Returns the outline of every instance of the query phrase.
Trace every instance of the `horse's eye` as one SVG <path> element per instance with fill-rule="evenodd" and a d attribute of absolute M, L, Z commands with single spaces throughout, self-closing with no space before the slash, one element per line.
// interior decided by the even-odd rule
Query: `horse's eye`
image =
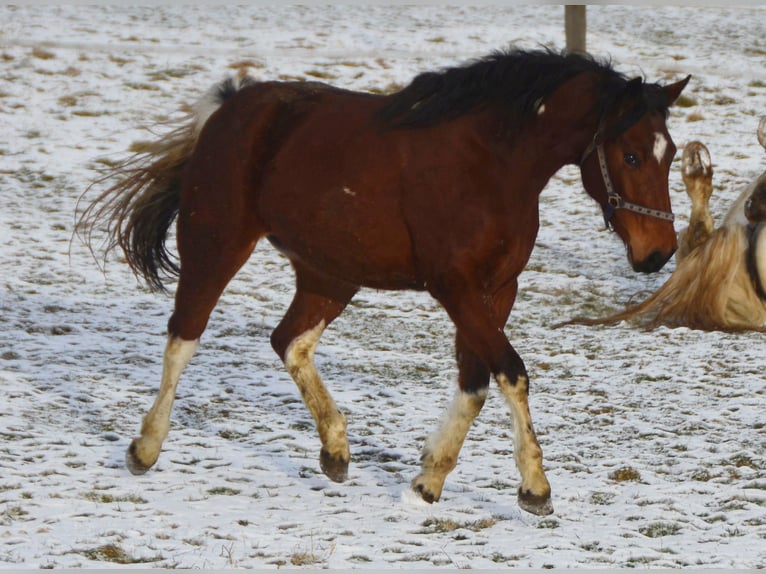
<path fill-rule="evenodd" d="M 633 167 L 639 167 L 641 162 L 637 155 L 629 153 L 624 154 L 624 159 L 625 163 Z"/>

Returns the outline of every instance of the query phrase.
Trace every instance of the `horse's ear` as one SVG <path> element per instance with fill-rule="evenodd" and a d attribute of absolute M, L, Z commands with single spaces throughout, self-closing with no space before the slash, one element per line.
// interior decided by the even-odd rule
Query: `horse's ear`
<path fill-rule="evenodd" d="M 689 82 L 691 75 L 689 75 L 685 78 L 677 82 L 663 87 L 667 98 L 668 106 L 672 105 L 678 98 L 683 90 Z"/>
<path fill-rule="evenodd" d="M 634 77 L 627 82 L 622 93 L 625 100 L 629 100 L 638 96 L 642 92 L 644 85 L 644 81 L 642 77 Z"/>

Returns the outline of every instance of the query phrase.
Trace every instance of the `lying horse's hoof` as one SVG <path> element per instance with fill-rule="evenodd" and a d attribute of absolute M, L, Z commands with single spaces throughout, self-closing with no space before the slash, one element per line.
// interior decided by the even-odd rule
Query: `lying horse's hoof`
<path fill-rule="evenodd" d="M 348 471 L 349 461 L 337 456 L 332 455 L 323 448 L 320 452 L 320 468 L 329 479 L 335 482 L 344 482 L 348 477 Z"/>
<path fill-rule="evenodd" d="M 550 496 L 533 495 L 529 490 L 525 492 L 519 489 L 518 496 L 518 503 L 521 509 L 536 515 L 543 516 L 549 515 L 553 513 L 553 509 Z"/>
<path fill-rule="evenodd" d="M 682 175 L 687 178 L 697 179 L 698 178 L 705 178 L 710 179 L 712 176 L 712 163 L 709 151 L 704 144 L 698 141 L 692 141 L 685 146 L 682 156 Z"/>
<path fill-rule="evenodd" d="M 153 465 L 156 461 L 156 459 L 147 464 L 141 461 L 138 455 L 138 449 L 137 440 L 134 439 L 127 450 L 125 457 L 125 462 L 128 469 L 133 475 L 141 475 L 147 472 Z"/>

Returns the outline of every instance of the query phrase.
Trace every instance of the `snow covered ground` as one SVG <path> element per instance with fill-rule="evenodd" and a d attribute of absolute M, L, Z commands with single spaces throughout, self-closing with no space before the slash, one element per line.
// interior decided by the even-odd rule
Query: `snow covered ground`
<path fill-rule="evenodd" d="M 415 73 L 467 60 L 512 43 L 528 48 L 563 44 L 563 7 L 553 6 L 122 7 L 118 6 L 0 6 L 0 568 L 103 567 L 275 568 L 720 567 L 754 568 L 766 565 L 766 357 L 761 334 L 728 334 L 666 329 L 643 333 L 630 326 L 551 328 L 556 322 L 577 315 L 603 314 L 623 307 L 633 294 L 659 287 L 674 265 L 651 277 L 631 273 L 617 236 L 604 232 L 598 207 L 583 193 L 576 168 L 562 170 L 542 193 L 541 233 L 507 329 L 532 376 L 531 405 L 554 494 L 555 515 L 539 518 L 518 510 L 509 413 L 495 388 L 469 436 L 439 504 L 418 503 L 408 492 L 422 445 L 453 395 L 452 327 L 443 311 L 424 294 L 363 292 L 325 335 L 316 360 L 329 388 L 348 417 L 353 460 L 348 483 L 331 484 L 318 469 L 319 441 L 296 389 L 271 349 L 267 338 L 291 299 L 291 272 L 283 259 L 264 243 L 228 288 L 181 383 L 170 435 L 155 470 L 135 478 L 124 469 L 123 453 L 155 395 L 171 298 L 147 293 L 118 259 L 110 260 L 105 277 L 82 244 L 71 241 L 75 204 L 100 167 L 121 156 L 131 142 L 148 136 L 136 126 L 165 118 L 244 62 L 261 78 L 315 78 L 358 90 L 385 90 L 407 83 Z M 618 69 L 667 83 L 693 73 L 682 107 L 674 108 L 668 125 L 679 148 L 694 138 L 706 142 L 714 159 L 716 189 L 711 207 L 718 220 L 744 185 L 766 167 L 766 156 L 754 138 L 758 120 L 766 111 L 766 8 L 588 6 L 588 49 L 612 57 Z M 689 208 L 676 162 L 670 179 L 680 229 Z"/>

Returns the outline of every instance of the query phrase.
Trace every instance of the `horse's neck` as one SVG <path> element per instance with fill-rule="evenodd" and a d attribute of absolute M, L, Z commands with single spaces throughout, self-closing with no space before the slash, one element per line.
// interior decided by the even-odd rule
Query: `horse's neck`
<path fill-rule="evenodd" d="M 579 164 L 585 150 L 592 142 L 598 128 L 599 116 L 596 105 L 599 99 L 600 79 L 594 74 L 583 73 L 566 82 L 551 94 L 538 108 L 538 115 L 535 122 L 535 130 L 544 138 L 544 146 L 552 162 L 558 164 L 557 169 L 568 164 Z"/>

